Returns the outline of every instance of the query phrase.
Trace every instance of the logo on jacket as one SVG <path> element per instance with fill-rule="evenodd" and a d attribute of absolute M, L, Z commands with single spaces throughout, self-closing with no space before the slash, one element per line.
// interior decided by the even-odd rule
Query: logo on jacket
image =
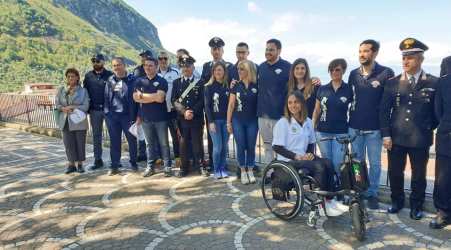
<path fill-rule="evenodd" d="M 159 84 L 159 82 L 154 82 L 153 84 L 156 88 Z"/>
<path fill-rule="evenodd" d="M 373 88 L 376 88 L 380 86 L 380 82 L 376 80 L 374 81 L 372 81 L 371 84 Z"/>
<path fill-rule="evenodd" d="M 282 69 L 278 68 L 279 69 L 275 69 L 275 73 L 278 74 L 280 74 L 282 71 Z"/>
<path fill-rule="evenodd" d="M 346 103 L 347 100 L 349 100 L 345 97 L 340 97 L 340 100 L 344 103 Z"/>
<path fill-rule="evenodd" d="M 255 93 L 253 94 L 257 93 L 257 89 L 256 88 L 253 88 L 251 89 L 252 93 Z"/>

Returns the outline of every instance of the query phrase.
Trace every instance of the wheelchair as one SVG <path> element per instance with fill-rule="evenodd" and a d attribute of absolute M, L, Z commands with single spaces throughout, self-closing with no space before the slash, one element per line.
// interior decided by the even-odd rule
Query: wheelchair
<path fill-rule="evenodd" d="M 279 161 L 273 161 L 265 167 L 262 173 L 261 191 L 265 203 L 269 210 L 278 218 L 288 221 L 300 214 L 308 214 L 307 226 L 314 227 L 320 217 L 327 216 L 325 205 L 325 197 L 330 197 L 339 195 L 348 197 L 349 211 L 352 223 L 351 224 L 353 233 L 359 241 L 364 241 L 366 230 L 366 222 L 368 222 L 368 215 L 361 195 L 369 188 L 368 172 L 366 164 L 355 159 L 355 155 L 349 150 L 349 145 L 356 137 L 345 136 L 340 138 L 334 137 L 324 138 L 321 140 L 335 140 L 343 145 L 345 153 L 343 161 L 340 167 L 340 178 L 337 174 L 334 179 L 338 180 L 334 192 L 320 190 L 319 185 L 315 179 L 310 176 L 307 169 L 296 169 L 287 162 Z"/>

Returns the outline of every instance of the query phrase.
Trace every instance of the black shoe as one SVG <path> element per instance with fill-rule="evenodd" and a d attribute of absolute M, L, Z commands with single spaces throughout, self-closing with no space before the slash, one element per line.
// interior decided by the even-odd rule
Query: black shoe
<path fill-rule="evenodd" d="M 73 165 L 69 165 L 66 170 L 65 173 L 65 174 L 69 174 L 77 171 L 76 167 Z"/>
<path fill-rule="evenodd" d="M 412 210 L 411 208 L 410 214 L 410 218 L 416 220 L 420 220 L 422 219 L 424 215 L 422 209 L 418 208 L 413 208 Z"/>
<path fill-rule="evenodd" d="M 392 203 L 392 206 L 389 208 L 388 208 L 387 212 L 391 214 L 394 214 L 399 212 L 403 207 L 402 205 L 396 203 Z"/>
<path fill-rule="evenodd" d="M 374 210 L 379 209 L 379 205 L 378 198 L 374 196 L 370 196 L 369 198 L 368 196 L 368 200 L 367 205 L 369 209 L 373 209 Z"/>
<path fill-rule="evenodd" d="M 85 171 L 82 165 L 83 164 L 79 164 L 77 167 L 77 172 L 80 173 L 84 173 Z"/>
<path fill-rule="evenodd" d="M 208 177 L 210 175 L 206 168 L 207 167 L 202 166 L 201 168 L 200 166 L 200 174 L 201 176 L 205 176 Z"/>
<path fill-rule="evenodd" d="M 441 229 L 451 224 L 451 218 L 450 216 L 446 216 L 443 212 L 439 211 L 436 216 L 437 217 L 433 218 L 429 225 L 430 228 L 435 229 Z"/>
<path fill-rule="evenodd" d="M 143 177 L 149 177 L 153 175 L 154 173 L 154 172 L 153 168 L 146 168 L 145 173 L 144 171 Z"/>
<path fill-rule="evenodd" d="M 142 155 L 137 157 L 137 162 L 147 161 L 147 157 L 144 155 L 145 156 Z"/>
<path fill-rule="evenodd" d="M 98 159 L 96 160 L 95 160 L 94 164 L 91 166 L 90 167 L 91 170 L 96 170 L 101 168 L 105 165 L 104 164 L 102 159 Z"/>
<path fill-rule="evenodd" d="M 111 168 L 108 173 L 109 176 L 111 176 L 119 174 L 121 172 L 116 168 Z"/>
<path fill-rule="evenodd" d="M 135 162 L 135 164 L 131 164 L 131 170 L 136 173 L 137 171 L 138 173 L 138 166 Z"/>

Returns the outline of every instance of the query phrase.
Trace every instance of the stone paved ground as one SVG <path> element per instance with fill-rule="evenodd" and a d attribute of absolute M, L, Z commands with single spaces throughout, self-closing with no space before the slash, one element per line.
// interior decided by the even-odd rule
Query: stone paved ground
<path fill-rule="evenodd" d="M 305 216 L 300 216 L 289 222 L 284 222 L 268 214 L 257 185 L 243 186 L 233 177 L 227 180 L 215 181 L 211 178 L 192 176 L 182 179 L 164 178 L 161 173 L 146 179 L 127 170 L 120 175 L 111 177 L 106 175 L 106 170 L 70 175 L 64 175 L 65 154 L 61 141 L 57 139 L 37 136 L 2 127 L 0 131 L 0 249 L 211 249 L 451 249 L 451 227 L 438 231 L 430 231 L 427 226 L 430 217 L 418 222 L 408 219 L 408 210 L 396 215 L 389 215 L 382 211 L 370 211 L 371 221 L 368 225 L 368 236 L 366 242 L 358 242 L 350 234 L 350 218 L 345 216 L 320 220 L 315 230 L 307 226 Z M 88 146 L 87 152 L 91 152 L 92 148 Z M 90 162 L 93 155 L 88 155 Z"/>

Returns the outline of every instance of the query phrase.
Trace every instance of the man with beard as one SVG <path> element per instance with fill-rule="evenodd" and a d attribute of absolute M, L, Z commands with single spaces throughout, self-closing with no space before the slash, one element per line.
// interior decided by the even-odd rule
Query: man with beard
<path fill-rule="evenodd" d="M 424 60 L 424 53 L 428 48 L 425 44 L 413 38 L 406 38 L 401 42 L 399 47 L 402 52 L 402 59 L 403 73 L 388 80 L 384 87 L 384 91 L 380 109 L 381 132 L 383 139 L 383 145 L 388 151 L 388 174 L 390 182 L 392 204 L 387 213 L 397 213 L 404 207 L 404 172 L 408 155 L 410 160 L 412 172 L 411 180 L 410 209 L 410 219 L 419 220 L 423 217 L 423 206 L 425 198 L 426 180 L 426 168 L 429 157 L 429 149 L 433 142 L 433 131 L 437 126 L 437 121 L 434 115 L 434 95 L 438 78 L 424 72 L 421 66 Z"/>
<path fill-rule="evenodd" d="M 366 195 L 368 199 L 368 207 L 371 209 L 379 209 L 377 194 L 381 172 L 381 161 L 382 141 L 379 124 L 379 107 L 383 92 L 383 87 L 386 81 L 394 76 L 393 70 L 384 66 L 378 64 L 375 60 L 378 54 L 380 46 L 378 42 L 374 40 L 364 40 L 359 47 L 359 59 L 361 66 L 350 72 L 348 83 L 352 88 L 354 97 L 351 105 L 350 116 L 350 129 L 349 131 L 351 135 L 357 136 L 352 145 L 353 150 L 357 158 L 363 162 L 366 160 L 366 153 L 368 153 L 370 186 Z M 362 132 L 372 132 L 367 134 L 362 134 Z"/>
<path fill-rule="evenodd" d="M 90 100 L 89 111 L 90 123 L 92 131 L 94 152 L 94 163 L 91 167 L 92 170 L 98 169 L 103 167 L 102 152 L 102 135 L 104 120 L 105 118 L 103 110 L 104 106 L 104 98 L 105 84 L 108 79 L 113 73 L 109 71 L 104 68 L 105 59 L 102 54 L 98 54 L 90 58 L 93 66 L 93 70 L 88 72 L 85 76 L 83 82 L 83 86 L 87 91 L 89 95 Z"/>

